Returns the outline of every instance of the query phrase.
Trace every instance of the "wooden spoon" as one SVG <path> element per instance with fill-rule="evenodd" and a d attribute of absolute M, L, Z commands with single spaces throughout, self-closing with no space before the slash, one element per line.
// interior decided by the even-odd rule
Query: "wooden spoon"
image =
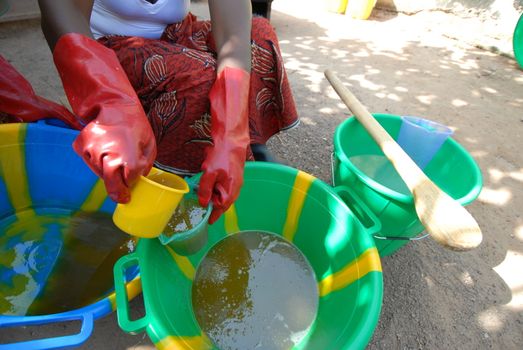
<path fill-rule="evenodd" d="M 341 82 L 332 71 L 326 70 L 324 74 L 342 100 L 377 143 L 385 155 L 391 162 L 400 176 L 406 184 L 413 196 L 417 215 L 431 237 L 444 246 L 453 250 L 461 251 L 476 248 L 482 242 L 482 233 L 476 221 L 466 209 L 443 191 L 431 181 L 407 154 L 348 89 Z"/>

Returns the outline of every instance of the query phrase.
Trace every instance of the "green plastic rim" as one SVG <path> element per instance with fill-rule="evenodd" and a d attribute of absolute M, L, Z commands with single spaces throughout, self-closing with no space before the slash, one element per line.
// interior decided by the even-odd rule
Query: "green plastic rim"
<path fill-rule="evenodd" d="M 522 14 L 519 19 L 515 28 L 515 30 L 513 36 L 513 49 L 516 60 L 521 68 L 523 68 L 523 14 Z"/>

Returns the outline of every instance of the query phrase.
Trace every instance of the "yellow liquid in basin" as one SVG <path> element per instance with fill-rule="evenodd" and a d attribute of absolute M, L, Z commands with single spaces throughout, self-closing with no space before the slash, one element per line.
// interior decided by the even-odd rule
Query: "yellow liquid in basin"
<path fill-rule="evenodd" d="M 301 341 L 307 334 L 316 316 L 318 304 L 318 290 L 314 272 L 303 254 L 293 245 L 281 237 L 273 234 L 254 231 L 243 231 L 227 237 L 211 248 L 198 267 L 192 290 L 192 300 L 195 316 L 201 328 L 220 350 L 288 350 Z"/>
<path fill-rule="evenodd" d="M 84 212 L 48 208 L 37 210 L 30 209 L 0 219 L 0 314 L 21 316 L 28 315 L 43 315 L 69 311 L 88 305 L 107 295 L 112 290 L 114 285 L 112 268 L 115 262 L 122 256 L 134 250 L 134 239 L 121 231 L 113 224 L 111 214 L 96 212 Z"/>

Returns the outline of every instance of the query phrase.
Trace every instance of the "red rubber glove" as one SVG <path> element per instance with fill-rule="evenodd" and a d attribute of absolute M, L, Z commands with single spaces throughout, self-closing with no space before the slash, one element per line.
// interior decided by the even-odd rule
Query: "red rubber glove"
<path fill-rule="evenodd" d="M 61 37 L 54 48 L 53 56 L 67 96 L 73 110 L 78 116 L 90 122 L 80 133 L 72 145 L 74 149 L 97 175 L 103 179 L 109 196 L 115 201 L 126 204 L 130 199 L 129 189 L 139 176 L 147 174 L 151 168 L 156 156 L 156 145 L 154 135 L 140 102 L 114 52 L 96 41 L 78 33 L 70 33 Z"/>
<path fill-rule="evenodd" d="M 37 96 L 31 85 L 5 58 L 0 55 L 0 113 L 5 113 L 12 122 L 32 122 L 46 118 L 55 118 L 64 122 L 68 125 L 76 129 L 80 129 L 83 127 L 80 121 L 68 110 L 63 106 L 39 96 Z"/>
<path fill-rule="evenodd" d="M 248 104 L 250 80 L 250 75 L 242 69 L 227 67 L 219 73 L 209 95 L 211 107 L 211 133 L 213 140 L 213 146 L 208 148 L 205 160 L 202 166 L 203 173 L 200 180 L 198 194 L 200 205 L 206 207 L 211 200 L 213 204 L 213 210 L 208 223 L 214 223 L 230 206 L 238 197 L 243 181 L 243 174 L 247 151 L 250 142 L 248 118 Z"/>

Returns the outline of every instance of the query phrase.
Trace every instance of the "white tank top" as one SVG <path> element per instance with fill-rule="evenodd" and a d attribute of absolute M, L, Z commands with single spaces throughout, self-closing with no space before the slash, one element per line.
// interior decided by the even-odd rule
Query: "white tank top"
<path fill-rule="evenodd" d="M 91 30 L 95 38 L 112 34 L 116 35 L 137 36 L 154 39 L 159 39 L 168 24 L 180 22 L 187 14 L 189 10 L 190 0 L 158 0 L 154 4 L 144 0 L 95 0 L 93 6 L 90 22 Z"/>

